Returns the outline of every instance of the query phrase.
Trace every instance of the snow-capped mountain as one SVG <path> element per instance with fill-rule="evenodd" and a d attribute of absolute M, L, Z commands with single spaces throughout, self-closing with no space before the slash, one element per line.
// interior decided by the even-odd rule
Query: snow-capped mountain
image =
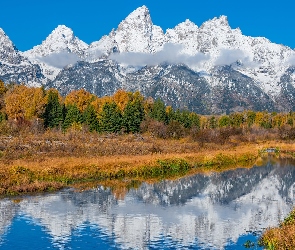
<path fill-rule="evenodd" d="M 84 57 L 85 50 L 89 47 L 87 44 L 79 39 L 75 36 L 72 30 L 64 25 L 60 25 L 55 29 L 54 29 L 50 35 L 43 41 L 41 45 L 38 45 L 27 51 L 22 54 L 27 57 L 28 57 L 30 61 L 40 65 L 42 69 L 44 74 L 48 79 L 53 80 L 60 71 L 64 67 L 70 64 L 73 64 L 80 60 Z"/>
<path fill-rule="evenodd" d="M 45 76 L 42 75 L 40 67 L 31 63 L 27 58 L 23 57 L 9 38 L 0 27 L 0 77 L 3 81 L 8 82 L 14 82 L 19 83 L 23 82 L 32 86 L 36 85 L 40 85 Z"/>
<path fill-rule="evenodd" d="M 137 9 L 127 16 L 127 18 L 121 22 L 116 30 L 112 30 L 109 35 L 102 37 L 99 41 L 91 43 L 87 52 L 90 61 L 94 61 L 100 58 L 100 55 L 108 56 L 112 53 L 132 52 L 153 53 L 161 49 L 165 39 L 163 31 L 159 26 L 153 25 L 150 15 L 149 11 L 146 6 L 144 6 Z"/>
<path fill-rule="evenodd" d="M 295 59 L 295 51 L 286 46 L 276 44 L 263 37 L 252 37 L 243 35 L 239 28 L 231 29 L 226 16 L 221 16 L 205 22 L 199 27 L 188 19 L 165 32 L 160 27 L 153 24 L 149 11 L 145 5 L 131 12 L 117 27 L 99 40 L 88 45 L 75 37 L 72 30 L 63 25 L 58 26 L 41 44 L 28 51 L 22 53 L 14 52 L 14 47 L 7 41 L 3 40 L 1 48 L 4 54 L 11 53 L 10 60 L 21 62 L 29 62 L 40 65 L 41 72 L 45 77 L 42 82 L 47 86 L 58 88 L 64 95 L 74 89 L 83 88 L 100 96 L 113 93 L 119 88 L 130 90 L 140 90 L 144 94 L 162 98 L 168 104 L 179 108 L 188 107 L 202 113 L 220 113 L 236 111 L 246 109 L 287 111 L 295 108 L 295 75 L 294 71 Z M 5 73 L 4 68 L 0 75 L 6 82 Z M 1 55 L 0 62 L 5 62 Z M 28 85 L 33 80 L 27 79 Z M 172 69 L 176 71 L 168 73 Z"/>

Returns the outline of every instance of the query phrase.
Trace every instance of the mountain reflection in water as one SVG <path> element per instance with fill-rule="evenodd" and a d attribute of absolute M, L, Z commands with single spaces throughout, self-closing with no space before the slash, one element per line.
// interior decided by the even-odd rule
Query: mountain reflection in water
<path fill-rule="evenodd" d="M 197 175 L 185 177 L 175 181 L 167 180 L 152 184 L 143 183 L 138 189 L 132 189 L 128 192 L 123 200 L 117 200 L 110 190 L 102 187 L 82 192 L 76 192 L 72 190 L 64 190 L 57 193 L 25 197 L 20 200 L 6 199 L 0 200 L 0 249 L 12 249 L 17 238 L 22 249 L 32 249 L 32 242 L 45 244 L 47 249 L 87 249 L 91 248 L 110 249 L 182 248 L 199 249 L 222 249 L 235 245 L 243 250 L 241 239 L 256 239 L 248 232 L 260 233 L 264 228 L 277 225 L 289 213 L 295 202 L 294 194 L 295 188 L 295 166 L 285 161 L 281 161 L 276 163 L 270 162 L 261 167 L 254 167 L 250 169 L 239 169 L 207 175 Z M 31 240 L 29 230 L 35 230 Z"/>

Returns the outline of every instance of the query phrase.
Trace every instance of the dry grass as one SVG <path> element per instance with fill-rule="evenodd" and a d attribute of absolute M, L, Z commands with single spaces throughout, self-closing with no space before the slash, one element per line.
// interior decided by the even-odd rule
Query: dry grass
<path fill-rule="evenodd" d="M 295 210 L 293 210 L 290 214 L 279 227 L 275 228 L 270 228 L 266 230 L 260 240 L 261 245 L 262 245 L 268 249 L 284 250 L 287 249 L 295 249 L 295 236 L 294 238 L 295 232 Z"/>
<path fill-rule="evenodd" d="M 128 178 L 141 180 L 145 179 L 166 178 L 186 174 L 190 172 L 222 171 L 229 168 L 239 166 L 252 166 L 259 156 L 259 152 L 264 148 L 279 147 L 284 156 L 293 157 L 295 146 L 291 143 L 275 141 L 246 142 L 240 143 L 233 141 L 220 145 L 213 143 L 203 143 L 201 148 L 199 143 L 186 138 L 178 140 L 168 139 L 157 139 L 147 135 L 101 135 L 94 133 L 71 131 L 65 134 L 58 131 L 48 131 L 41 134 L 33 134 L 27 133 L 16 136 L 1 136 L 0 141 L 0 194 L 17 194 L 29 192 L 55 190 L 65 186 L 83 182 Z M 119 193 L 123 194 L 123 188 Z"/>

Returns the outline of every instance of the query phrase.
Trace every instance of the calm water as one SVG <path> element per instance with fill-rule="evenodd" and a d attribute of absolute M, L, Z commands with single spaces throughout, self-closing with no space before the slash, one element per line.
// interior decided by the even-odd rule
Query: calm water
<path fill-rule="evenodd" d="M 243 245 L 246 241 L 256 242 L 263 229 L 269 226 L 275 226 L 289 213 L 295 202 L 295 166 L 285 162 L 269 163 L 262 167 L 254 167 L 250 169 L 241 169 L 208 175 L 197 175 L 182 178 L 176 181 L 163 181 L 152 185 L 144 183 L 137 189 L 130 190 L 124 198 L 118 200 L 109 189 L 101 187 L 84 192 L 75 192 L 71 189 L 52 194 L 24 197 L 18 200 L 6 199 L 0 200 L 0 249 L 246 249 Z M 256 244 L 252 249 L 259 249 Z"/>

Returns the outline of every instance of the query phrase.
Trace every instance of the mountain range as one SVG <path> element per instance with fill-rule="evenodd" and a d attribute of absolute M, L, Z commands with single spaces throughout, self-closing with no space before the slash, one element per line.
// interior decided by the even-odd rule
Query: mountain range
<path fill-rule="evenodd" d="M 175 27 L 164 32 L 161 27 L 154 25 L 147 7 L 143 5 L 132 12 L 114 29 L 100 39 L 88 45 L 75 36 L 71 29 L 63 25 L 59 25 L 42 43 L 25 52 L 19 51 L 0 27 L 0 79 L 6 82 L 24 83 L 29 86 L 39 86 L 43 85 L 47 88 L 55 87 L 64 95 L 75 89 L 83 88 L 99 96 L 110 95 L 120 88 L 130 91 L 139 90 L 143 95 L 161 99 L 168 105 L 181 109 L 186 108 L 201 114 L 219 114 L 247 110 L 286 111 L 295 110 L 295 51 L 286 46 L 273 43 L 266 38 L 245 36 L 239 28 L 231 29 L 226 16 L 221 16 L 205 22 L 199 27 L 191 21 L 186 20 Z"/>

